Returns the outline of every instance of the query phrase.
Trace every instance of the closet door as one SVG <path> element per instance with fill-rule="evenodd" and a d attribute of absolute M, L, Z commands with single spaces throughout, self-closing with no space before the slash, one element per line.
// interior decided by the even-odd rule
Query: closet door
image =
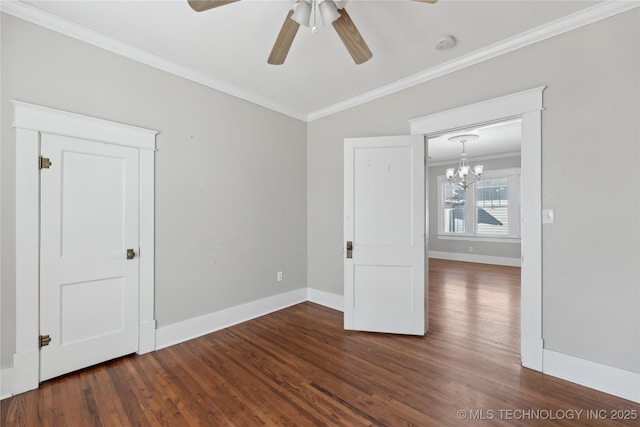
<path fill-rule="evenodd" d="M 41 155 L 52 163 L 40 171 L 41 193 L 40 302 L 40 381 L 138 351 L 138 335 L 139 265 L 137 256 L 139 243 L 139 151 L 134 148 L 51 134 L 43 133 L 41 137 Z"/>

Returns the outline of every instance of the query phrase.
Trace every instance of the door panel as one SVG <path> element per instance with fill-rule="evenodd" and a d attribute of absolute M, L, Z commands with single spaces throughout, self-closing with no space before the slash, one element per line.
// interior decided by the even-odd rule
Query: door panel
<path fill-rule="evenodd" d="M 76 283 L 69 283 L 61 286 L 61 313 L 60 344 L 63 346 L 87 340 L 97 336 L 103 336 L 124 330 L 124 313 L 125 309 L 124 298 L 125 282 L 122 277 Z M 91 322 L 87 322 L 87 316 L 91 316 Z"/>
<path fill-rule="evenodd" d="M 138 149 L 49 134 L 41 134 L 41 153 L 52 161 L 51 168 L 41 170 L 41 233 L 40 332 L 51 336 L 51 344 L 41 349 L 41 381 L 136 351 L 138 347 L 138 258 L 126 260 L 127 248 L 138 250 Z"/>
<path fill-rule="evenodd" d="M 355 295 L 354 300 L 354 309 L 359 310 L 411 310 L 413 306 L 413 291 L 412 287 L 413 279 L 413 267 L 387 266 L 354 266 Z"/>
<path fill-rule="evenodd" d="M 353 242 L 352 258 L 345 258 L 345 329 L 423 335 L 426 330 L 425 254 L 426 250 L 425 189 L 425 162 L 424 141 L 422 136 L 405 136 L 401 137 L 359 138 L 345 139 L 345 205 L 344 240 Z"/>
<path fill-rule="evenodd" d="M 86 256 L 119 252 L 124 246 L 124 206 L 122 195 L 126 177 L 124 169 L 126 165 L 125 159 L 103 156 L 87 153 L 64 151 L 62 155 L 62 206 L 62 225 L 61 236 L 63 257 Z M 92 203 L 82 203 L 90 199 Z"/>
<path fill-rule="evenodd" d="M 358 219 L 354 224 L 354 240 L 360 245 L 389 246 L 413 244 L 413 212 L 411 208 L 412 201 L 412 173 L 411 162 L 413 148 L 409 145 L 400 147 L 382 147 L 360 148 L 354 150 L 354 213 Z"/>

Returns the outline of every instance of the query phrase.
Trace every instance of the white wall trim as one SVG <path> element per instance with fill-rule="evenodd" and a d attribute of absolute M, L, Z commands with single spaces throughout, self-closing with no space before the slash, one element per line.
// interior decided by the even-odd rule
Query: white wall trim
<path fill-rule="evenodd" d="M 343 296 L 319 290 L 312 288 L 307 288 L 307 300 L 314 303 L 327 307 L 331 308 L 338 311 L 344 312 L 344 298 Z"/>
<path fill-rule="evenodd" d="M 411 134 L 425 134 L 428 138 L 450 131 L 481 124 L 521 117 L 522 134 L 521 153 L 521 247 L 522 258 L 521 291 L 521 360 L 523 366 L 539 371 L 543 369 L 542 358 L 543 345 L 542 338 L 542 239 L 541 206 L 542 195 L 541 180 L 541 114 L 543 106 L 542 92 L 546 87 L 542 86 L 497 98 L 411 120 L 410 124 Z"/>
<path fill-rule="evenodd" d="M 0 371 L 0 400 L 2 400 L 12 396 L 11 387 L 13 383 L 13 370 L 12 366 L 7 368 L 2 368 Z"/>
<path fill-rule="evenodd" d="M 307 300 L 307 288 L 298 289 L 236 306 L 162 327 L 156 329 L 156 349 L 160 349 L 199 337 L 237 324 L 249 320 L 280 310 Z"/>
<path fill-rule="evenodd" d="M 522 115 L 521 200 L 521 256 L 522 260 L 521 271 L 521 360 L 523 366 L 540 371 L 543 365 L 542 360 L 543 339 L 542 330 L 542 224 L 541 220 L 542 202 L 542 125 L 541 120 L 542 110 L 528 112 Z M 540 100 L 544 88 L 540 88 Z"/>
<path fill-rule="evenodd" d="M 16 350 L 14 355 L 12 383 L 9 388 L 15 394 L 37 388 L 39 383 L 39 350 L 37 345 L 39 332 L 39 307 L 40 199 L 40 173 L 37 160 L 40 153 L 40 133 L 44 132 L 133 147 L 140 149 L 140 212 L 141 216 L 140 241 L 140 301 L 139 354 L 152 350 L 155 337 L 154 324 L 154 268 L 155 250 L 153 226 L 154 216 L 154 160 L 156 131 L 120 124 L 82 115 L 12 100 L 14 111 L 13 125 L 16 130 Z"/>
<path fill-rule="evenodd" d="M 436 238 L 440 240 L 460 241 L 471 242 L 469 243 L 477 242 L 500 243 L 510 243 L 521 244 L 521 238 L 503 237 L 484 237 L 469 235 L 461 235 L 441 234 L 437 234 Z"/>
<path fill-rule="evenodd" d="M 628 1 L 606 1 L 571 15 L 533 29 L 443 64 L 436 66 L 395 82 L 319 110 L 308 112 L 296 111 L 257 94 L 247 91 L 229 83 L 206 74 L 162 58 L 145 51 L 53 15 L 21 2 L 15 1 L 0 1 L 0 11 L 131 59 L 253 103 L 296 119 L 309 122 L 368 102 L 499 56 L 632 9 L 639 6 L 638 2 Z"/>
<path fill-rule="evenodd" d="M 37 388 L 39 380 L 39 348 L 14 353 L 13 362 L 12 374 L 10 378 L 10 383 L 6 387 L 10 390 L 10 395 L 14 395 Z"/>
<path fill-rule="evenodd" d="M 156 331 L 157 337 L 158 349 L 163 348 L 189 340 L 306 301 L 313 302 L 342 312 L 343 300 L 342 296 L 310 288 L 302 288 L 234 307 L 160 328 Z M 543 373 L 563 379 L 603 392 L 640 403 L 640 374 L 586 360 L 546 349 L 543 350 L 544 365 Z M 13 368 L 5 368 L 0 371 L 0 400 L 22 392 L 11 386 L 15 370 L 26 367 L 33 363 L 24 363 L 15 359 Z M 31 353 L 28 357 L 38 357 L 37 353 Z"/>
<path fill-rule="evenodd" d="M 546 349 L 543 353 L 543 373 L 563 379 L 609 394 L 640 403 L 640 373 L 628 371 Z"/>
<path fill-rule="evenodd" d="M 160 70 L 176 75 L 219 91 L 286 115 L 299 120 L 306 121 L 306 114 L 292 110 L 287 107 L 272 101 L 266 98 L 185 66 L 165 59 L 115 39 L 48 13 L 22 2 L 14 1 L 0 1 L 0 11 L 81 41 L 115 53 Z"/>
<path fill-rule="evenodd" d="M 39 332 L 39 191 L 40 180 L 36 162 L 40 152 L 39 132 L 17 128 L 16 133 L 16 322 L 16 349 L 13 359 L 14 372 L 13 383 L 10 387 L 12 394 L 15 394 L 37 388 L 39 372 L 39 357 L 32 357 L 37 350 L 37 337 Z"/>
<path fill-rule="evenodd" d="M 139 265 L 139 331 L 138 354 L 142 354 L 153 351 L 155 347 L 156 328 L 155 313 L 155 135 L 153 150 L 140 150 L 139 161 L 140 174 L 139 179 Z"/>
<path fill-rule="evenodd" d="M 515 267 L 521 267 L 521 258 L 516 258 L 493 256 L 484 255 L 469 253 L 459 253 L 439 251 L 429 251 L 428 254 L 429 258 L 443 259 L 447 260 L 468 262 Z"/>
<path fill-rule="evenodd" d="M 96 140 L 96 134 L 100 135 L 99 141 L 142 149 L 155 150 L 155 136 L 157 131 L 119 123 L 38 105 L 12 100 L 14 111 L 13 127 L 17 128 L 91 140 Z"/>
<path fill-rule="evenodd" d="M 543 109 L 541 93 L 546 86 L 541 86 L 491 99 L 448 110 L 409 120 L 411 134 L 425 134 L 431 138 L 459 128 L 467 127 L 469 119 L 474 124 L 482 124 L 511 119 L 529 112 L 539 111 Z M 461 116 L 469 116 L 466 120 L 461 120 Z"/>
<path fill-rule="evenodd" d="M 640 6 L 637 2 L 606 1 L 581 11 L 522 33 L 489 46 L 415 74 L 408 77 L 322 109 L 307 113 L 307 121 L 312 121 L 377 99 L 443 76 L 547 39 L 632 9 Z"/>

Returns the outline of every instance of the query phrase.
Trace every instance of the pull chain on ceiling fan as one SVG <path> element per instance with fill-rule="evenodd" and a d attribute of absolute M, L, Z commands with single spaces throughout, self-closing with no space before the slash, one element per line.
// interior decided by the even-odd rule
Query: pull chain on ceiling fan
<path fill-rule="evenodd" d="M 313 33 L 317 32 L 322 25 L 331 23 L 356 64 L 364 63 L 371 58 L 372 54 L 363 38 L 344 7 L 345 0 L 297 0 L 292 8 L 288 13 L 277 37 L 267 62 L 274 65 L 279 65 L 283 64 L 290 49 L 294 39 L 301 24 L 310 28 Z M 240 0 L 187 0 L 191 8 L 196 12 L 200 12 L 235 2 Z M 434 4 L 439 0 L 414 0 L 421 2 Z"/>

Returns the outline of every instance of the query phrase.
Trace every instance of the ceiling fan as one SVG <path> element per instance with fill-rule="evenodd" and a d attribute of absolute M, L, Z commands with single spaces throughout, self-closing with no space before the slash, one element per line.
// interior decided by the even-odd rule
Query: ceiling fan
<path fill-rule="evenodd" d="M 364 63 L 372 57 L 372 53 L 353 22 L 344 7 L 345 0 L 296 0 L 293 6 L 287 15 L 267 61 L 269 64 L 280 65 L 284 62 L 299 28 L 300 24 L 307 26 L 315 33 L 323 23 L 331 23 L 356 64 Z M 187 0 L 191 8 L 197 12 L 200 12 L 235 2 L 240 0 Z M 439 0 L 414 0 L 425 3 L 435 3 Z"/>

